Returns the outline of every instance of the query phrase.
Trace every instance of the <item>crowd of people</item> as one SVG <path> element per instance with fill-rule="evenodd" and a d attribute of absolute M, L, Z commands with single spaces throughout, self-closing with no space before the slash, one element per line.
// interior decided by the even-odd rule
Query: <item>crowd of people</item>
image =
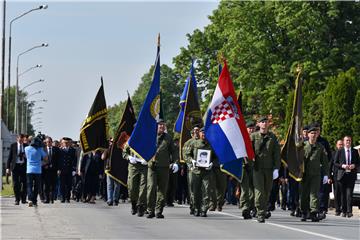
<path fill-rule="evenodd" d="M 175 203 L 189 205 L 191 215 L 206 217 L 209 211 L 222 211 L 225 204 L 238 205 L 245 220 L 256 217 L 258 222 L 263 223 L 279 205 L 282 210 L 290 210 L 290 216 L 300 217 L 301 221 L 309 220 L 316 222 L 325 218 L 329 207 L 329 194 L 334 189 L 334 206 L 336 216 L 352 217 L 352 196 L 357 172 L 360 162 L 358 151 L 352 147 L 352 136 L 345 136 L 336 142 L 336 148 L 332 151 L 329 143 L 320 135 L 321 129 L 319 123 L 304 127 L 303 132 L 304 161 L 303 178 L 299 181 L 295 180 L 281 161 L 280 152 L 281 147 L 275 134 L 269 131 L 269 120 L 265 116 L 254 122 L 247 122 L 247 129 L 250 136 L 255 154 L 255 161 L 246 159 L 243 161 L 241 182 L 223 172 L 220 164 L 211 146 L 207 141 L 204 129 L 196 125 L 191 131 L 192 138 L 186 142 L 181 150 L 183 156 L 179 156 L 179 139 L 170 137 L 163 120 L 158 120 L 157 150 L 155 156 L 148 162 L 142 159 L 127 146 L 123 150 L 123 157 L 128 163 L 127 189 L 105 171 L 109 168 L 110 151 L 113 139 L 109 140 L 110 149 L 83 154 L 77 143 L 66 137 L 54 142 L 51 137 L 42 135 L 31 137 L 21 134 L 17 136 L 17 141 L 11 145 L 6 171 L 7 175 L 12 175 L 15 198 L 15 205 L 26 204 L 30 207 L 38 205 L 38 198 L 45 204 L 50 204 L 57 200 L 64 204 L 73 201 L 94 204 L 96 199 L 102 199 L 110 206 L 116 206 L 121 202 L 131 202 L 131 214 L 141 217 L 145 215 L 149 218 L 164 218 L 164 207 L 173 207 Z"/>

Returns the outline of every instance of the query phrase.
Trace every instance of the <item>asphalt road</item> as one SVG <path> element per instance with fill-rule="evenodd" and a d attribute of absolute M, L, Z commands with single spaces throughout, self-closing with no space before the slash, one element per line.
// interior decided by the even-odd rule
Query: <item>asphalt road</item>
<path fill-rule="evenodd" d="M 147 219 L 143 217 L 131 216 L 130 211 L 130 204 L 122 203 L 118 206 L 109 207 L 99 199 L 96 204 L 89 204 L 72 202 L 68 205 L 57 202 L 51 205 L 39 203 L 38 207 L 31 208 L 26 205 L 14 206 L 12 198 L 1 198 L 1 239 L 360 239 L 360 220 L 358 215 L 352 218 L 335 217 L 329 214 L 326 219 L 318 223 L 306 222 L 301 222 L 299 218 L 290 217 L 289 212 L 278 209 L 272 213 L 272 217 L 264 224 L 258 223 L 254 220 L 243 220 L 239 211 L 236 206 L 225 205 L 223 212 L 209 212 L 208 218 L 196 217 L 189 215 L 188 206 L 178 205 L 164 210 L 165 219 Z"/>

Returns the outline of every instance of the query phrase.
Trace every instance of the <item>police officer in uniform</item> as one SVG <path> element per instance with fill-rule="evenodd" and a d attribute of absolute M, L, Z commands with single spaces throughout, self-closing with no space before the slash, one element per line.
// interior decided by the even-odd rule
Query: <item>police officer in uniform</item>
<path fill-rule="evenodd" d="M 194 207 L 196 211 L 193 215 L 198 216 L 207 217 L 207 211 L 209 208 L 209 189 L 211 173 L 212 166 L 215 161 L 216 156 L 210 145 L 206 140 L 205 135 L 204 128 L 200 128 L 200 138 L 192 141 L 186 146 L 186 151 L 184 151 L 185 159 L 187 163 L 191 162 L 192 164 L 191 169 L 192 175 L 191 186 L 194 197 Z M 197 159 L 199 149 L 200 150 L 210 150 L 210 162 L 208 167 L 202 167 L 198 166 L 196 159 Z"/>
<path fill-rule="evenodd" d="M 157 150 L 155 155 L 148 163 L 147 190 L 147 202 L 148 214 L 147 218 L 152 218 L 156 216 L 156 218 L 164 218 L 163 211 L 166 201 L 166 195 L 169 178 L 169 168 L 172 163 L 172 169 L 174 173 L 178 171 L 179 168 L 177 163 L 179 159 L 177 150 L 173 142 L 172 138 L 169 134 L 165 132 L 166 126 L 164 120 L 160 119 L 158 121 Z M 154 214 L 156 209 L 156 215 Z"/>
<path fill-rule="evenodd" d="M 255 192 L 255 206 L 257 210 L 257 221 L 260 223 L 264 223 L 266 218 L 270 217 L 270 212 L 267 212 L 267 205 L 269 197 L 272 187 L 273 179 L 277 179 L 279 177 L 280 159 L 280 147 L 278 141 L 276 137 L 273 133 L 268 130 L 269 126 L 267 117 L 263 117 L 258 120 L 259 131 L 252 134 L 251 139 L 255 153 L 255 159 L 253 173 L 253 180 Z"/>
<path fill-rule="evenodd" d="M 128 192 L 132 207 L 131 210 L 132 215 L 135 215 L 137 213 L 138 216 L 141 217 L 143 216 L 146 208 L 147 173 L 148 169 L 146 161 L 130 151 L 130 147 L 126 146 L 123 152 L 123 158 L 129 160 L 128 169 Z"/>
<path fill-rule="evenodd" d="M 254 209 L 254 195 L 253 174 L 253 170 L 254 162 L 250 160 L 246 159 L 243 162 L 242 171 L 242 175 L 240 181 L 241 190 L 240 201 L 239 207 L 242 212 L 242 215 L 244 219 L 251 219 L 252 217 L 250 213 L 252 209 L 253 211 Z M 255 133 L 255 123 L 252 121 L 248 121 L 246 124 L 247 130 L 250 136 L 254 131 Z"/>
<path fill-rule="evenodd" d="M 317 222 L 320 220 L 318 216 L 319 205 L 318 194 L 320 186 L 319 183 L 321 179 L 321 174 L 323 171 L 324 175 L 322 181 L 323 184 L 327 184 L 328 180 L 328 173 L 329 169 L 328 164 L 328 159 L 326 151 L 322 144 L 317 142 L 317 127 L 311 127 L 308 134 L 309 140 L 305 142 L 304 149 L 304 174 L 301 182 L 300 183 L 300 207 L 302 212 L 302 216 L 301 221 L 306 221 L 308 212 L 310 208 L 310 218 L 313 222 Z"/>

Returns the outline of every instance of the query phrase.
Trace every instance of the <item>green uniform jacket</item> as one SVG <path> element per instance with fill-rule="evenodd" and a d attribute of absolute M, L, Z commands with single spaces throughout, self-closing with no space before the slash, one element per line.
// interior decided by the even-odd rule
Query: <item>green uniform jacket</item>
<path fill-rule="evenodd" d="M 177 148 L 174 143 L 171 136 L 167 133 L 163 133 L 163 134 L 157 136 L 157 150 L 155 155 L 154 158 L 149 161 L 149 167 L 155 166 L 156 167 L 165 167 L 169 168 L 170 163 L 178 163 L 179 159 L 179 154 Z"/>
<path fill-rule="evenodd" d="M 207 141 L 200 139 L 189 139 L 184 145 L 183 151 L 184 155 L 184 158 L 187 164 L 192 168 L 192 162 L 193 158 L 195 160 L 197 155 L 197 151 L 198 149 L 211 150 L 211 157 L 210 162 L 212 162 L 214 167 L 214 164 L 218 164 L 218 161 L 216 156 L 210 145 Z M 194 168 L 193 169 L 193 173 L 200 173 L 201 168 L 196 167 Z"/>
<path fill-rule="evenodd" d="M 275 135 L 271 132 L 267 132 L 266 134 L 261 134 L 259 131 L 251 134 L 251 139 L 255 153 L 256 157 L 255 156 L 254 169 L 280 169 L 280 147 L 277 139 Z"/>
<path fill-rule="evenodd" d="M 324 172 L 325 173 L 323 174 L 328 176 L 329 172 L 328 159 L 326 151 L 322 144 L 318 143 L 311 144 L 307 141 L 306 143 L 305 141 L 304 152 L 304 174 L 308 176 L 321 175 L 321 167 Z"/>

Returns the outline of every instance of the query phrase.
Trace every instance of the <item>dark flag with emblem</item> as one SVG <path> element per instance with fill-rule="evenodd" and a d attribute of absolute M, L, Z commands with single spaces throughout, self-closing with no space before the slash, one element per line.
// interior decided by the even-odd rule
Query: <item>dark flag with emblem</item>
<path fill-rule="evenodd" d="M 192 78 L 194 77 L 193 71 L 193 67 L 191 67 L 191 70 L 190 75 L 188 81 L 189 85 L 188 86 L 185 100 L 184 113 L 181 129 L 180 139 L 179 146 L 179 150 L 180 158 L 181 162 L 184 162 L 182 153 L 182 149 L 186 141 L 188 141 L 191 137 L 191 131 L 194 127 L 195 126 L 201 126 L 202 124 L 202 118 L 200 108 L 198 101 L 196 89 L 196 86 L 193 86 L 194 82 Z"/>
<path fill-rule="evenodd" d="M 128 167 L 128 161 L 122 157 L 122 152 L 134 128 L 135 122 L 136 124 L 136 119 L 130 96 L 129 96 L 120 122 L 114 138 L 114 142 L 110 149 L 109 168 L 106 173 L 115 180 L 126 187 L 127 187 Z"/>
<path fill-rule="evenodd" d="M 96 96 L 94 101 L 86 118 L 82 125 L 80 133 L 80 142 L 82 150 L 84 154 L 88 153 L 92 151 L 100 150 L 104 150 L 108 148 L 108 138 L 107 131 L 108 133 L 107 110 L 103 85 L 103 80 L 101 77 L 101 85 Z"/>
<path fill-rule="evenodd" d="M 288 167 L 289 175 L 297 181 L 301 181 L 303 174 L 303 170 L 304 152 L 302 134 L 302 82 L 300 78 L 300 70 L 296 79 L 296 84 L 294 97 L 293 110 L 291 119 L 290 123 L 286 137 L 285 143 L 281 151 L 282 162 Z"/>

